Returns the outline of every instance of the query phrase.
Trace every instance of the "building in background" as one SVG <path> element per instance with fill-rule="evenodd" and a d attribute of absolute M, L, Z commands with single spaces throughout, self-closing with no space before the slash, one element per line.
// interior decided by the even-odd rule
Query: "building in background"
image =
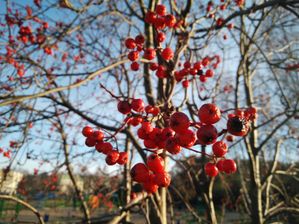
<path fill-rule="evenodd" d="M 19 183 L 22 179 L 24 175 L 22 173 L 15 171 L 10 171 L 5 175 L 5 171 L 4 173 L 2 169 L 0 172 L 0 191 L 1 193 L 11 195 L 16 194 L 17 188 Z"/>

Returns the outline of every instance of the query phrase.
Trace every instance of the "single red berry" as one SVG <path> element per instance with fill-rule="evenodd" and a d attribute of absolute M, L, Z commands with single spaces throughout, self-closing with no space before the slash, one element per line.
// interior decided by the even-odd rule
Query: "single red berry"
<path fill-rule="evenodd" d="M 119 112 L 123 114 L 127 114 L 131 112 L 131 107 L 128 101 L 119 101 L 118 105 L 117 106 Z"/>
<path fill-rule="evenodd" d="M 165 60 L 171 60 L 174 56 L 174 54 L 171 48 L 167 47 L 161 52 L 161 57 Z"/>
<path fill-rule="evenodd" d="M 187 129 L 182 132 L 176 135 L 177 141 L 180 146 L 188 148 L 192 147 L 195 144 L 196 140 L 196 135 L 192 130 L 188 129 Z"/>
<path fill-rule="evenodd" d="M 159 63 L 151 63 L 150 66 L 150 70 L 155 71 L 157 70 L 159 65 L 157 64 Z"/>
<path fill-rule="evenodd" d="M 198 73 L 198 70 L 195 68 L 191 68 L 189 71 L 190 74 L 194 76 Z"/>
<path fill-rule="evenodd" d="M 92 136 L 93 132 L 93 129 L 90 127 L 89 126 L 85 126 L 82 130 L 82 132 L 83 136 L 87 137 Z"/>
<path fill-rule="evenodd" d="M 148 139 L 149 138 L 148 135 L 143 128 L 139 128 L 137 132 L 137 135 L 139 138 L 145 140 L 143 139 Z"/>
<path fill-rule="evenodd" d="M 148 60 L 152 60 L 156 57 L 156 53 L 155 49 L 151 48 L 148 48 L 144 50 L 144 55 L 143 57 Z"/>
<path fill-rule="evenodd" d="M 156 184 L 160 187 L 168 187 L 170 185 L 171 179 L 170 175 L 166 172 L 161 172 L 163 173 L 156 173 L 154 176 L 154 180 L 155 184 Z"/>
<path fill-rule="evenodd" d="M 224 160 L 223 165 L 223 171 L 228 174 L 235 173 L 237 170 L 237 166 L 234 160 L 230 159 L 226 159 L 228 160 Z"/>
<path fill-rule="evenodd" d="M 227 28 L 231 30 L 232 29 L 234 28 L 234 24 L 231 23 L 227 25 Z"/>
<path fill-rule="evenodd" d="M 200 121 L 206 124 L 212 124 L 216 123 L 220 120 L 221 116 L 221 113 L 219 108 L 214 104 L 209 103 L 201 106 L 198 112 L 198 114 Z"/>
<path fill-rule="evenodd" d="M 230 134 L 237 136 L 243 136 L 247 135 L 247 134 L 249 130 L 249 123 L 246 119 L 239 116 L 229 117 L 227 124 L 227 129 Z"/>
<path fill-rule="evenodd" d="M 176 19 L 175 16 L 174 16 L 170 14 L 168 15 L 166 15 L 165 18 L 165 22 L 166 26 L 170 28 L 174 27 L 176 23 Z"/>
<path fill-rule="evenodd" d="M 232 135 L 228 135 L 227 134 L 226 139 L 228 142 L 233 142 L 234 141 L 234 137 Z"/>
<path fill-rule="evenodd" d="M 144 182 L 148 180 L 150 175 L 149 169 L 144 165 L 146 164 L 140 163 L 136 163 L 132 168 L 130 172 L 130 174 L 133 180 L 140 183 Z"/>
<path fill-rule="evenodd" d="M 131 107 L 134 111 L 139 112 L 140 112 L 144 111 L 144 107 L 145 107 L 144 103 L 142 99 L 133 99 L 131 103 Z"/>
<path fill-rule="evenodd" d="M 152 132 L 153 128 L 150 122 L 145 121 L 143 122 L 142 123 L 142 128 L 145 132 L 146 134 L 150 134 L 148 133 Z"/>
<path fill-rule="evenodd" d="M 165 42 L 163 41 L 167 38 L 166 37 L 165 33 L 161 32 L 158 32 L 156 36 L 156 41 L 159 43 Z"/>
<path fill-rule="evenodd" d="M 129 38 L 125 40 L 125 44 L 128 49 L 134 49 L 136 46 L 135 40 L 131 38 Z"/>
<path fill-rule="evenodd" d="M 157 186 L 154 181 L 154 176 L 152 175 L 150 175 L 150 177 L 147 181 L 143 183 L 143 188 L 146 192 L 150 194 L 153 193 L 157 192 L 158 188 L 158 184 Z"/>
<path fill-rule="evenodd" d="M 156 13 L 161 16 L 167 15 L 166 14 L 167 10 L 165 5 L 160 4 L 156 6 Z"/>
<path fill-rule="evenodd" d="M 94 131 L 93 134 L 93 138 L 98 142 L 102 141 L 104 137 L 104 133 L 102 131 L 96 130 L 98 131 Z"/>
<path fill-rule="evenodd" d="M 209 177 L 214 177 L 218 175 L 218 169 L 215 164 L 208 162 L 205 166 L 204 168 L 206 175 L 211 176 Z"/>
<path fill-rule="evenodd" d="M 170 126 L 175 132 L 179 133 L 183 132 L 189 128 L 190 124 L 190 123 L 189 119 L 187 115 L 181 112 L 175 112 L 175 113 L 171 115 L 170 120 Z"/>
<path fill-rule="evenodd" d="M 185 69 L 187 69 L 191 68 L 191 64 L 190 61 L 186 61 L 183 66 L 184 66 Z"/>
<path fill-rule="evenodd" d="M 207 77 L 205 75 L 201 75 L 200 77 L 199 75 L 199 80 L 202 82 L 206 82 L 207 81 Z"/>
<path fill-rule="evenodd" d="M 112 165 L 116 164 L 119 158 L 119 152 L 116 150 L 111 150 L 107 155 L 105 160 L 107 164 L 108 165 Z"/>
<path fill-rule="evenodd" d="M 145 22 L 150 23 L 148 24 L 153 24 L 155 21 L 157 17 L 156 13 L 152 12 L 153 11 L 148 11 L 145 16 Z"/>
<path fill-rule="evenodd" d="M 220 172 L 224 172 L 224 170 L 223 165 L 225 160 L 223 159 L 222 159 L 218 161 L 216 165 L 218 169 Z"/>
<path fill-rule="evenodd" d="M 160 112 L 160 111 L 159 107 L 155 107 L 157 106 L 153 107 L 153 109 L 151 113 L 153 116 L 157 116 Z"/>
<path fill-rule="evenodd" d="M 128 153 L 126 152 L 120 152 L 119 155 L 119 157 L 117 161 L 118 164 L 123 165 L 127 163 L 128 159 Z"/>
<path fill-rule="evenodd" d="M 96 145 L 96 140 L 91 136 L 92 137 L 87 137 L 85 141 L 85 145 L 89 147 L 92 147 Z"/>
<path fill-rule="evenodd" d="M 194 63 L 193 67 L 198 70 L 202 70 L 203 68 L 203 66 L 201 62 L 198 62 Z"/>
<path fill-rule="evenodd" d="M 224 19 L 222 18 L 218 18 L 216 21 L 216 25 L 219 26 L 220 26 L 224 23 Z"/>
<path fill-rule="evenodd" d="M 209 78 L 214 76 L 214 74 L 213 70 L 209 69 L 208 69 L 205 74 L 208 78 L 209 76 Z"/>
<path fill-rule="evenodd" d="M 136 44 L 142 45 L 145 41 L 145 39 L 143 35 L 141 34 L 140 34 L 136 36 L 135 39 Z"/>
<path fill-rule="evenodd" d="M 150 105 L 147 105 L 145 108 L 145 112 L 149 114 L 151 114 L 153 110 L 154 107 Z"/>
<path fill-rule="evenodd" d="M 137 51 L 131 51 L 130 53 L 129 51 L 128 58 L 130 61 L 136 61 L 137 60 L 139 56 L 139 52 Z"/>
<path fill-rule="evenodd" d="M 150 139 L 156 142 L 160 140 L 158 139 L 161 138 L 161 134 L 162 130 L 160 128 L 154 127 L 156 128 L 153 128 L 152 132 L 149 133 L 149 139 Z"/>
<path fill-rule="evenodd" d="M 151 139 L 147 138 L 149 139 L 144 139 L 144 146 L 147 148 L 152 149 L 156 149 L 157 147 L 157 145 L 155 141 Z"/>
<path fill-rule="evenodd" d="M 158 30 L 161 30 L 165 28 L 166 24 L 165 22 L 165 18 L 163 17 L 160 17 L 156 18 L 156 19 L 154 23 L 154 27 Z"/>
<path fill-rule="evenodd" d="M 140 116 L 136 117 L 133 117 L 128 123 L 133 126 L 135 127 L 139 125 L 143 120 L 142 117 L 138 117 Z"/>
<path fill-rule="evenodd" d="M 147 157 L 147 165 L 149 169 L 155 173 L 160 173 L 164 172 L 164 162 L 163 158 L 156 154 L 151 154 L 151 155 Z"/>
<path fill-rule="evenodd" d="M 165 148 L 169 153 L 173 154 L 177 154 L 181 151 L 181 147 L 177 142 L 177 138 L 173 137 L 171 137 L 166 140 Z"/>
<path fill-rule="evenodd" d="M 113 150 L 113 145 L 112 147 L 111 143 L 107 142 L 98 142 L 95 147 L 98 152 L 102 152 L 102 153 L 107 155 L 109 152 Z"/>
<path fill-rule="evenodd" d="M 212 147 L 213 152 L 216 157 L 222 157 L 226 154 L 228 150 L 227 145 L 226 143 L 222 141 L 217 141 L 219 142 L 214 143 Z"/>
<path fill-rule="evenodd" d="M 199 144 L 204 145 L 209 145 L 215 143 L 218 137 L 217 129 L 212 125 L 208 124 L 209 125 L 204 125 L 198 129 L 197 133 L 197 137 Z"/>
<path fill-rule="evenodd" d="M 189 81 L 188 80 L 184 80 L 182 83 L 183 88 L 188 88 L 189 86 Z"/>
<path fill-rule="evenodd" d="M 133 62 L 130 67 L 131 67 L 131 70 L 136 71 L 140 70 L 139 69 L 139 64 L 137 62 Z"/>
<path fill-rule="evenodd" d="M 205 67 L 209 65 L 210 63 L 210 58 L 209 57 L 205 57 L 202 61 L 201 64 Z"/>

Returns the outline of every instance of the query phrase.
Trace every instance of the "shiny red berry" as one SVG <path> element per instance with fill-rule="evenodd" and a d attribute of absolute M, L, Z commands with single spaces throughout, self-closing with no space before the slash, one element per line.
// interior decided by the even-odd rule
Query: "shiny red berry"
<path fill-rule="evenodd" d="M 228 160 L 224 160 L 223 165 L 223 171 L 228 174 L 235 173 L 237 170 L 237 166 L 234 160 L 230 159 L 226 159 Z"/>
<path fill-rule="evenodd" d="M 215 143 L 218 137 L 217 129 L 212 125 L 204 125 L 198 129 L 197 133 L 197 137 L 199 144 L 204 145 L 209 145 Z"/>
<path fill-rule="evenodd" d="M 166 47 L 161 53 L 161 57 L 165 60 L 171 60 L 174 56 L 174 54 L 171 48 L 170 47 Z"/>
<path fill-rule="evenodd" d="M 221 113 L 219 108 L 214 104 L 208 103 L 210 104 L 206 104 L 202 105 L 198 112 L 198 114 L 200 121 L 206 124 L 213 124 L 219 121 L 221 117 Z"/>
<path fill-rule="evenodd" d="M 102 131 L 96 130 L 98 131 L 94 131 L 93 134 L 93 138 L 98 142 L 102 141 L 104 137 L 104 133 Z"/>
<path fill-rule="evenodd" d="M 149 178 L 150 173 L 148 168 L 147 168 L 145 164 L 141 163 L 138 163 L 134 165 L 131 170 L 130 173 L 133 180 L 140 183 L 147 181 Z"/>
<path fill-rule="evenodd" d="M 145 39 L 143 35 L 141 34 L 140 34 L 136 36 L 135 39 L 136 44 L 142 45 L 145 41 Z"/>
<path fill-rule="evenodd" d="M 119 158 L 119 152 L 116 150 L 111 150 L 107 155 L 105 160 L 108 165 L 112 165 L 116 164 Z"/>
<path fill-rule="evenodd" d="M 107 155 L 109 152 L 113 150 L 113 145 L 112 147 L 111 143 L 107 142 L 98 142 L 95 146 L 95 147 L 98 152 L 102 152 L 102 153 Z"/>
<path fill-rule="evenodd" d="M 167 27 L 171 28 L 175 26 L 176 22 L 176 17 L 170 14 L 168 15 L 166 15 L 165 18 L 165 23 Z"/>
<path fill-rule="evenodd" d="M 139 52 L 137 51 L 131 51 L 130 53 L 129 51 L 128 58 L 130 61 L 136 61 L 139 57 Z"/>
<path fill-rule="evenodd" d="M 190 125 L 190 123 L 189 119 L 187 115 L 181 112 L 175 112 L 175 113 L 171 115 L 170 120 L 170 126 L 175 132 L 180 133 L 181 133 L 188 129 Z"/>
<path fill-rule="evenodd" d="M 144 103 L 142 99 L 133 99 L 131 103 L 131 107 L 134 111 L 139 112 L 140 112 L 144 111 L 144 107 L 145 107 Z"/>
<path fill-rule="evenodd" d="M 233 116 L 235 117 L 230 117 L 227 122 L 227 129 L 230 134 L 237 136 L 243 136 L 247 135 L 247 134 L 249 130 L 249 123 L 245 118 L 238 116 Z"/>
<path fill-rule="evenodd" d="M 128 153 L 126 152 L 120 152 L 119 155 L 119 157 L 117 161 L 118 164 L 123 165 L 127 163 L 128 159 Z"/>
<path fill-rule="evenodd" d="M 127 114 L 131 112 L 131 107 L 128 101 L 119 101 L 118 105 L 117 106 L 119 112 L 123 114 Z"/>
<path fill-rule="evenodd" d="M 139 64 L 137 62 L 134 62 L 130 65 L 131 69 L 131 70 L 136 71 L 140 70 L 139 69 Z"/>
<path fill-rule="evenodd" d="M 218 175 L 218 169 L 215 164 L 209 162 L 205 165 L 204 169 L 207 176 L 214 177 Z"/>
<path fill-rule="evenodd" d="M 156 173 L 160 173 L 164 172 L 164 162 L 163 158 L 156 154 L 151 154 L 151 155 L 147 157 L 147 165 L 150 170 Z"/>
<path fill-rule="evenodd" d="M 144 55 L 143 57 L 148 60 L 152 60 L 156 57 L 156 53 L 155 49 L 151 48 L 148 48 L 144 50 Z"/>
<path fill-rule="evenodd" d="M 182 148 L 177 142 L 177 138 L 173 137 L 171 137 L 167 139 L 165 144 L 165 148 L 169 153 L 174 154 L 179 154 L 177 153 L 181 152 L 181 148 Z"/>
<path fill-rule="evenodd" d="M 217 141 L 219 142 L 214 143 L 212 147 L 213 152 L 216 157 L 222 157 L 226 154 L 228 150 L 227 145 L 226 143 L 222 141 Z"/>
<path fill-rule="evenodd" d="M 151 11 L 148 11 L 145 16 L 145 22 L 150 23 L 148 24 L 153 24 L 155 21 L 157 17 L 156 13 Z"/>
<path fill-rule="evenodd" d="M 161 16 L 167 15 L 166 14 L 167 10 L 165 5 L 160 4 L 156 6 L 156 13 Z"/>
<path fill-rule="evenodd" d="M 85 145 L 89 147 L 92 147 L 96 145 L 96 140 L 91 136 L 89 137 L 87 137 L 85 141 Z"/>
<path fill-rule="evenodd" d="M 131 38 L 129 38 L 125 40 L 125 44 L 128 49 L 134 49 L 136 46 L 135 40 Z"/>
<path fill-rule="evenodd" d="M 82 130 L 82 132 L 83 136 L 87 137 L 92 136 L 93 132 L 93 129 L 90 127 L 89 126 L 85 126 Z"/>
<path fill-rule="evenodd" d="M 182 132 L 176 135 L 177 141 L 180 146 L 188 148 L 192 147 L 196 141 L 196 136 L 195 132 L 191 131 L 193 130 L 187 129 Z"/>
<path fill-rule="evenodd" d="M 164 40 L 166 39 L 166 37 L 165 33 L 161 32 L 158 32 L 156 36 L 156 38 L 157 42 L 161 43 L 165 41 Z"/>
<path fill-rule="evenodd" d="M 168 187 L 170 185 L 171 179 L 170 175 L 166 172 L 161 172 L 163 173 L 156 173 L 154 176 L 154 180 L 155 184 L 156 184 L 160 187 Z"/>

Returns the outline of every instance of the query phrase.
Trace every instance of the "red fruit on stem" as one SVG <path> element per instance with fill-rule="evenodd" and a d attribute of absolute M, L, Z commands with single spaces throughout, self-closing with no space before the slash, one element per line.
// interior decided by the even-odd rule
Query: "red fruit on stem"
<path fill-rule="evenodd" d="M 120 152 L 119 155 L 119 157 L 117 161 L 118 164 L 123 165 L 127 163 L 128 159 L 128 153 L 126 152 Z"/>
<path fill-rule="evenodd" d="M 152 60 L 156 57 L 156 53 L 155 49 L 151 48 L 148 48 L 144 50 L 144 55 L 143 57 L 148 60 Z"/>
<path fill-rule="evenodd" d="M 175 112 L 175 113 L 171 115 L 170 120 L 170 126 L 175 132 L 180 133 L 181 133 L 188 129 L 190 125 L 190 123 L 189 119 L 187 115 L 181 112 Z"/>
<path fill-rule="evenodd" d="M 181 150 L 181 146 L 177 143 L 177 139 L 175 137 L 171 137 L 166 140 L 165 148 L 169 153 L 174 154 L 178 154 Z"/>
<path fill-rule="evenodd" d="M 166 47 L 161 53 L 161 57 L 165 60 L 171 60 L 173 58 L 174 54 L 171 48 L 170 47 Z"/>
<path fill-rule="evenodd" d="M 228 150 L 227 145 L 226 143 L 222 141 L 217 141 L 219 142 L 214 143 L 212 147 L 213 152 L 216 157 L 222 157 L 226 154 Z"/>
<path fill-rule="evenodd" d="M 147 165 L 149 169 L 155 173 L 160 173 L 164 172 L 164 162 L 163 158 L 156 154 L 151 154 L 151 155 L 147 157 Z"/>
<path fill-rule="evenodd" d="M 209 78 L 214 76 L 214 74 L 213 70 L 209 69 L 208 69 L 205 74 L 208 78 L 209 76 Z"/>
<path fill-rule="evenodd" d="M 243 136 L 247 135 L 247 134 L 249 130 L 249 122 L 244 118 L 239 116 L 229 117 L 227 124 L 227 129 L 230 134 L 237 136 Z"/>
<path fill-rule="evenodd" d="M 125 44 L 128 49 L 134 49 L 136 46 L 135 40 L 131 38 L 129 38 L 125 40 Z"/>
<path fill-rule="evenodd" d="M 128 58 L 130 61 L 136 61 L 139 57 L 139 52 L 137 51 L 131 51 L 130 53 L 129 51 Z"/>
<path fill-rule="evenodd" d="M 156 184 L 160 187 L 168 187 L 170 185 L 171 179 L 170 175 L 166 172 L 161 172 L 163 173 L 156 173 L 154 176 L 154 180 L 155 184 Z"/>
<path fill-rule="evenodd" d="M 112 165 L 116 164 L 119 158 L 119 152 L 116 150 L 111 150 L 107 155 L 105 160 L 108 165 Z"/>
<path fill-rule="evenodd" d="M 109 152 L 113 150 L 113 148 L 111 144 L 112 143 L 106 142 L 100 142 L 96 144 L 96 147 L 95 147 L 98 152 L 102 152 L 102 153 L 107 155 Z"/>
<path fill-rule="evenodd" d="M 89 147 L 92 147 L 96 145 L 96 140 L 91 136 L 92 137 L 87 137 L 85 141 L 85 145 Z"/>
<path fill-rule="evenodd" d="M 182 83 L 183 88 L 188 88 L 189 86 L 189 81 L 188 80 L 184 80 Z"/>
<path fill-rule="evenodd" d="M 146 148 L 153 149 L 157 148 L 157 145 L 155 141 L 151 139 L 145 139 L 144 141 L 144 145 Z"/>
<path fill-rule="evenodd" d="M 223 159 L 221 160 L 219 160 L 216 165 L 218 169 L 220 172 L 224 172 L 224 170 L 223 165 L 225 160 Z"/>
<path fill-rule="evenodd" d="M 218 175 L 218 169 L 215 164 L 208 162 L 205 166 L 204 168 L 206 175 L 211 176 L 209 177 L 214 177 Z"/>
<path fill-rule="evenodd" d="M 224 160 L 223 165 L 223 171 L 228 174 L 235 173 L 237 170 L 237 166 L 234 160 L 230 159 L 226 159 L 228 160 Z"/>
<path fill-rule="evenodd" d="M 85 126 L 82 130 L 82 132 L 83 136 L 88 137 L 92 136 L 93 132 L 93 129 L 91 127 L 87 126 Z"/>
<path fill-rule="evenodd" d="M 94 131 L 93 134 L 93 138 L 98 142 L 102 141 L 104 137 L 104 133 L 102 131 L 96 130 L 98 131 Z"/>
<path fill-rule="evenodd" d="M 214 126 L 209 124 L 210 125 L 205 125 L 199 128 L 197 132 L 197 137 L 199 144 L 204 145 L 209 145 L 215 143 L 218 137 L 217 129 Z"/>
<path fill-rule="evenodd" d="M 165 18 L 165 22 L 166 26 L 170 28 L 174 27 L 176 23 L 176 19 L 175 16 L 174 16 L 170 14 L 168 15 L 166 15 Z"/>
<path fill-rule="evenodd" d="M 149 169 L 144 165 L 146 164 L 140 163 L 136 163 L 132 168 L 130 172 L 130 174 L 133 180 L 140 183 L 144 182 L 148 180 L 150 175 Z"/>
<path fill-rule="evenodd" d="M 146 134 L 150 134 L 148 133 L 152 132 L 153 128 L 150 122 L 145 121 L 143 122 L 142 123 L 142 128 L 145 132 Z"/>
<path fill-rule="evenodd" d="M 156 13 L 152 12 L 153 11 L 148 11 L 146 14 L 145 18 L 145 22 L 150 23 L 148 24 L 153 24 L 155 21 L 157 17 Z"/>
<path fill-rule="evenodd" d="M 157 192 L 158 189 L 158 185 L 155 184 L 154 180 L 149 180 L 143 183 L 143 188 L 146 192 L 150 194 L 153 193 Z M 150 178 L 153 179 L 153 178 L 154 177 Z"/>
<path fill-rule="evenodd" d="M 131 112 L 131 107 L 128 101 L 119 101 L 118 105 L 117 106 L 119 112 L 123 114 L 127 114 Z"/>
<path fill-rule="evenodd" d="M 160 136 L 162 140 L 165 140 L 169 138 L 174 136 L 175 134 L 174 130 L 170 129 L 172 128 L 167 127 L 163 129 L 162 128 L 161 136 Z"/>
<path fill-rule="evenodd" d="M 165 41 L 164 40 L 166 39 L 166 37 L 165 33 L 161 32 L 158 32 L 156 36 L 156 38 L 157 42 L 161 43 Z"/>
<path fill-rule="evenodd" d="M 144 103 L 142 99 L 133 99 L 131 103 L 131 107 L 134 111 L 139 112 L 140 112 L 144 111 L 144 107 L 145 107 Z"/>
<path fill-rule="evenodd" d="M 130 65 L 131 69 L 131 70 L 136 71 L 140 70 L 139 69 L 139 64 L 137 62 L 134 62 Z"/>
<path fill-rule="evenodd" d="M 156 6 L 156 13 L 161 16 L 162 16 L 166 15 L 167 9 L 165 8 L 167 7 L 161 4 L 160 4 Z"/>
<path fill-rule="evenodd" d="M 219 121 L 221 117 L 221 113 L 219 108 L 214 104 L 209 104 L 211 103 L 202 105 L 198 112 L 198 114 L 200 121 L 206 124 L 213 124 Z"/>
<path fill-rule="evenodd" d="M 145 40 L 144 36 L 141 34 L 140 34 L 136 36 L 135 39 L 136 44 L 142 45 L 143 43 L 144 45 Z"/>
<path fill-rule="evenodd" d="M 180 146 L 188 148 L 192 147 L 195 144 L 196 140 L 196 135 L 192 130 L 188 129 L 176 135 L 177 141 Z"/>

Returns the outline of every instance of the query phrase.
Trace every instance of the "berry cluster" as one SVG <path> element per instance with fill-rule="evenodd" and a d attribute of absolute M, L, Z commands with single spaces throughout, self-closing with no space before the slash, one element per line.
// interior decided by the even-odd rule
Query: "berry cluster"
<path fill-rule="evenodd" d="M 155 193 L 158 189 L 158 187 L 166 187 L 170 185 L 171 179 L 170 175 L 165 171 L 164 166 L 164 159 L 158 155 L 156 154 L 152 154 L 147 158 L 146 165 L 142 163 L 138 163 L 133 166 L 130 173 L 131 175 L 133 180 L 141 184 L 142 184 L 144 190 L 149 193 Z"/>
<path fill-rule="evenodd" d="M 111 143 L 107 142 L 104 141 L 104 133 L 100 130 L 94 130 L 90 127 L 89 126 L 85 126 L 82 131 L 82 133 L 86 138 L 85 144 L 89 147 L 94 147 L 97 151 L 106 155 L 106 159 L 105 160 L 108 165 L 114 165 L 117 163 L 123 166 L 126 162 L 127 164 L 128 156 L 127 152 L 118 152 L 118 150 L 114 149 Z"/>

